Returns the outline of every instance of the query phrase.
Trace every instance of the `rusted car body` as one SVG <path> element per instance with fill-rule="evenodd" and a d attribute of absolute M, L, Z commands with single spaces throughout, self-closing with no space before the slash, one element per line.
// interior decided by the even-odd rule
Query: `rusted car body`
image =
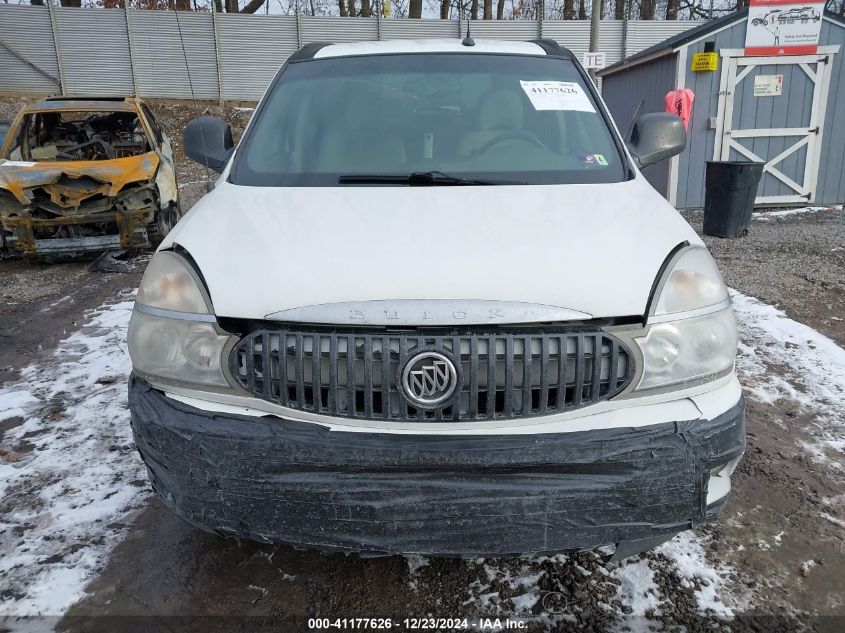
<path fill-rule="evenodd" d="M 0 247 L 26 254 L 78 254 L 120 248 L 136 248 L 159 243 L 180 217 L 177 186 L 171 145 L 146 104 L 135 98 L 88 98 L 52 97 L 24 108 L 13 121 L 0 150 Z"/>

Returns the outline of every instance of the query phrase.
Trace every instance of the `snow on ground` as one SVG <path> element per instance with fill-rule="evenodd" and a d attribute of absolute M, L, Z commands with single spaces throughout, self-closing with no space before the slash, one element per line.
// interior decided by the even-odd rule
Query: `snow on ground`
<path fill-rule="evenodd" d="M 111 548 L 125 535 L 126 524 L 147 499 L 145 472 L 132 444 L 126 400 L 126 381 L 131 366 L 126 351 L 126 330 L 131 310 L 131 293 L 126 293 L 116 302 L 92 311 L 87 324 L 60 344 L 52 363 L 26 369 L 18 382 L 0 390 L 0 421 L 18 417 L 24 421 L 5 433 L 0 458 L 0 498 L 4 499 L 4 512 L 0 517 L 0 574 L 8 588 L 0 601 L 0 615 L 60 614 L 83 595 L 84 586 L 102 569 Z M 480 580 L 467 587 L 469 605 L 527 615 L 541 608 L 554 619 L 567 618 L 565 600 L 557 605 L 556 574 L 565 568 L 589 593 L 601 593 L 625 625 L 649 625 L 641 616 L 648 611 L 658 613 L 670 600 L 655 580 L 671 575 L 673 582 L 692 590 L 698 610 L 730 617 L 737 599 L 725 580 L 731 570 L 705 558 L 706 535 L 687 532 L 649 553 L 608 568 L 588 556 L 476 561 Z M 814 454 L 826 459 L 840 455 L 845 447 L 845 351 L 820 333 L 785 316 L 782 311 L 736 292 L 731 292 L 740 328 L 739 375 L 752 397 L 768 402 L 783 398 L 792 400 L 816 415 Z M 426 573 L 427 560 L 419 556 L 408 559 L 409 575 L 414 583 Z"/>
<path fill-rule="evenodd" d="M 102 569 L 110 549 L 125 535 L 125 525 L 134 510 L 142 506 L 146 498 L 146 474 L 132 442 L 126 393 L 130 363 L 126 349 L 126 331 L 132 307 L 132 295 L 127 292 L 116 301 L 90 313 L 86 325 L 59 344 L 52 362 L 24 369 L 20 381 L 0 390 L 0 421 L 18 416 L 23 422 L 5 433 L 1 444 L 6 454 L 0 458 L 0 496 L 3 500 L 3 511 L 0 515 L 0 574 L 4 587 L 0 604 L 0 616 L 61 614 L 83 595 L 83 588 Z"/>
<path fill-rule="evenodd" d="M 813 206 L 806 207 L 783 209 L 775 211 L 755 212 L 752 215 L 753 219 L 767 221 L 789 216 L 826 211 L 830 212 L 838 209 L 841 210 L 841 206 L 835 207 Z"/>
<path fill-rule="evenodd" d="M 739 325 L 740 341 L 737 371 L 749 396 L 765 403 L 781 399 L 791 400 L 816 417 L 816 425 L 810 430 L 818 444 L 806 447 L 820 459 L 830 460 L 831 454 L 839 457 L 845 450 L 845 350 L 816 330 L 790 319 L 781 310 L 733 290 L 731 294 Z M 668 572 L 681 586 L 692 590 L 699 613 L 731 618 L 735 609 L 744 607 L 748 597 L 739 593 L 726 579 L 735 571 L 724 563 L 707 560 L 705 554 L 708 535 L 687 531 L 651 552 L 627 560 L 609 571 L 606 578 L 617 585 L 615 598 L 623 605 L 615 611 L 619 625 L 632 631 L 649 630 L 658 623 L 643 617 L 648 611 L 658 615 L 672 598 L 664 593 L 655 581 L 658 574 Z M 543 573 L 531 577 L 529 572 L 544 561 L 553 560 L 557 566 L 574 567 L 577 574 L 583 568 L 564 556 L 553 559 L 531 558 L 518 574 L 514 574 L 511 563 L 480 560 L 489 582 L 479 582 L 470 587 L 471 600 L 480 608 L 489 608 L 491 596 L 499 597 L 494 588 L 506 585 L 519 593 L 510 599 L 513 613 L 524 612 L 548 595 Z M 839 504 L 842 499 L 828 500 L 831 506 Z M 778 545 L 783 533 L 774 536 L 774 543 Z M 522 582 L 512 584 L 513 578 L 522 578 Z"/>
<path fill-rule="evenodd" d="M 816 458 L 842 468 L 845 449 L 845 349 L 814 329 L 790 319 L 779 309 L 732 290 L 731 294 L 739 325 L 740 339 L 737 369 L 741 382 L 750 396 L 766 404 L 782 399 L 791 400 L 814 416 L 814 423 L 806 428 L 815 441 L 806 447 Z"/>

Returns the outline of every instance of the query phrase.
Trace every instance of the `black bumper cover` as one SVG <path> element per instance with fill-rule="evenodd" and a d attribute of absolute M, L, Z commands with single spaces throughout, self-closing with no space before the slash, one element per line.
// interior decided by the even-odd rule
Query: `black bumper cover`
<path fill-rule="evenodd" d="M 197 527 L 229 536 L 265 542 L 287 542 L 297 546 L 381 553 L 411 553 L 466 556 L 558 552 L 642 541 L 644 548 L 714 517 L 720 508 L 705 506 L 710 470 L 742 454 L 745 444 L 743 401 L 714 420 L 679 421 L 643 427 L 607 429 L 557 434 L 496 436 L 435 436 L 329 432 L 320 426 L 272 417 L 259 418 L 208 413 L 171 400 L 134 375 L 130 380 L 129 398 L 135 442 L 148 468 L 153 487 L 175 513 Z"/>

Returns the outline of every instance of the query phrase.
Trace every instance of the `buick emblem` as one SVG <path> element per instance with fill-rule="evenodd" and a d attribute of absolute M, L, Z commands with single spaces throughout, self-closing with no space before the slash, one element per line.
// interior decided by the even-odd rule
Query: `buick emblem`
<path fill-rule="evenodd" d="M 402 386 L 406 397 L 413 406 L 424 408 L 433 408 L 447 401 L 455 391 L 458 380 L 458 374 L 452 361 L 441 353 L 430 351 L 420 353 L 414 356 L 406 363 L 402 375 Z"/>

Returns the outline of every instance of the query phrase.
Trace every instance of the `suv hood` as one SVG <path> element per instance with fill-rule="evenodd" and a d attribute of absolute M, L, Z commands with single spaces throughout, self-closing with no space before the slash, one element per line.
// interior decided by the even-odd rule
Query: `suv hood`
<path fill-rule="evenodd" d="M 640 177 L 623 183 L 594 185 L 286 188 L 243 187 L 222 182 L 181 220 L 160 248 L 180 244 L 194 258 L 206 282 L 217 316 L 259 319 L 290 309 L 288 320 L 310 321 L 302 307 L 381 301 L 376 305 L 390 309 L 393 303 L 408 305 L 408 300 L 428 300 L 443 305 L 491 301 L 567 309 L 573 319 L 644 315 L 655 277 L 670 251 L 684 241 L 701 244 L 700 239 L 680 215 Z"/>

